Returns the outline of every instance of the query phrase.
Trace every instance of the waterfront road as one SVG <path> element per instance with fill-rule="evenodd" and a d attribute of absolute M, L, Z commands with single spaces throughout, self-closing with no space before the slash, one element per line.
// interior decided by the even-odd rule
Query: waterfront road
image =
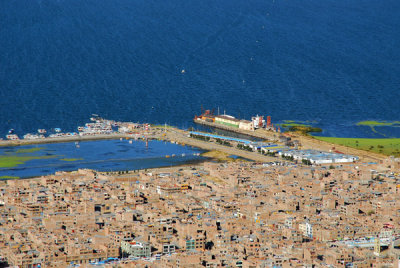
<path fill-rule="evenodd" d="M 292 138 L 294 140 L 299 140 L 301 145 L 301 149 L 311 149 L 323 151 L 329 151 L 335 148 L 334 150 L 339 151 L 345 154 L 354 155 L 360 157 L 360 162 L 379 162 L 384 160 L 388 158 L 388 156 L 371 152 L 361 150 L 344 146 L 343 145 L 333 144 L 313 138 L 312 136 L 303 135 L 299 133 L 288 133 Z M 281 134 L 276 132 L 270 131 L 263 129 L 258 129 L 254 131 L 243 130 L 223 125 L 220 125 L 199 120 L 195 120 L 194 122 L 199 124 L 206 125 L 212 127 L 217 127 L 225 130 L 247 135 L 267 140 L 276 142 Z"/>

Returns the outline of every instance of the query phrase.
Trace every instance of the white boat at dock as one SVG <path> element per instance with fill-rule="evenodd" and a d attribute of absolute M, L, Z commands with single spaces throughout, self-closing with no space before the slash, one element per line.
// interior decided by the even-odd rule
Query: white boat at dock
<path fill-rule="evenodd" d="M 14 134 L 10 134 L 6 135 L 6 138 L 9 140 L 19 140 L 19 139 L 18 135 Z"/>
<path fill-rule="evenodd" d="M 44 135 L 32 134 L 28 133 L 24 135 L 23 138 L 24 139 L 29 140 L 33 140 L 40 139 L 44 138 Z"/>

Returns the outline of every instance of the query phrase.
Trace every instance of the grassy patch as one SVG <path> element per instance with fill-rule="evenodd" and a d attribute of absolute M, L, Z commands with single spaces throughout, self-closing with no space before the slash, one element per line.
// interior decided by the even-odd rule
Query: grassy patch
<path fill-rule="evenodd" d="M 19 177 L 15 176 L 0 176 L 0 179 L 19 179 Z"/>
<path fill-rule="evenodd" d="M 63 158 L 59 160 L 64 161 L 69 161 L 67 162 L 78 161 L 83 160 L 83 158 Z"/>
<path fill-rule="evenodd" d="M 234 161 L 235 159 L 229 157 L 229 154 L 219 151 L 213 150 L 215 151 L 210 151 L 200 154 L 204 157 L 207 157 L 216 159 L 222 161 Z"/>
<path fill-rule="evenodd" d="M 385 138 L 381 139 L 375 138 L 377 139 L 361 138 L 346 138 L 326 137 L 322 137 L 314 136 L 314 138 L 327 142 L 341 145 L 363 150 L 382 154 L 389 155 L 400 156 L 400 138 L 396 138 L 388 139 Z"/>
<path fill-rule="evenodd" d="M 400 121 L 389 122 L 385 121 L 362 121 L 355 124 L 358 126 L 391 126 L 400 126 Z"/>
<path fill-rule="evenodd" d="M 19 165 L 23 164 L 28 161 L 38 159 L 47 159 L 56 157 L 54 156 L 6 156 L 2 155 L 4 156 L 0 156 L 0 168 L 8 168 L 15 167 Z"/>
<path fill-rule="evenodd" d="M 209 151 L 201 154 L 201 156 L 215 159 L 219 161 L 226 162 L 247 162 L 251 160 L 248 160 L 239 156 L 236 158 L 231 157 L 231 155 L 227 153 L 219 151 L 213 150 L 215 151 Z"/>

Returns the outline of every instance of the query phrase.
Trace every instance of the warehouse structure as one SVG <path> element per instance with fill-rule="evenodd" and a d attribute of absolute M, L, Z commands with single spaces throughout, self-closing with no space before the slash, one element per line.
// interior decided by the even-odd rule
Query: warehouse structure
<path fill-rule="evenodd" d="M 294 160 L 309 160 L 313 164 L 320 164 L 343 163 L 351 163 L 357 161 L 359 158 L 355 156 L 331 152 L 326 152 L 308 149 L 309 150 L 291 150 L 283 151 L 279 152 L 279 155 L 289 157 L 293 157 Z"/>

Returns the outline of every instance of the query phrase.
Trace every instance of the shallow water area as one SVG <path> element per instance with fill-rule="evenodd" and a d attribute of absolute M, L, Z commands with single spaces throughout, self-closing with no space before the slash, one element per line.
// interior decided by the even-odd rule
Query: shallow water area
<path fill-rule="evenodd" d="M 132 170 L 168 166 L 173 166 L 180 165 L 196 161 L 201 161 L 206 158 L 198 155 L 204 151 L 199 149 L 156 140 L 148 142 L 148 147 L 146 147 L 146 143 L 142 141 L 132 141 L 132 144 L 127 140 L 103 140 L 101 141 L 88 141 L 77 143 L 72 142 L 21 146 L 0 148 L 0 178 L 4 179 L 11 178 L 24 178 L 52 174 L 58 171 L 71 171 L 79 169 L 86 168 L 102 171 Z"/>
<path fill-rule="evenodd" d="M 400 138 L 400 128 L 396 125 L 357 125 L 357 123 L 342 123 L 334 125 L 330 125 L 326 123 L 315 124 L 323 130 L 321 133 L 311 133 L 316 136 L 335 137 L 339 137 L 368 138 Z"/>

